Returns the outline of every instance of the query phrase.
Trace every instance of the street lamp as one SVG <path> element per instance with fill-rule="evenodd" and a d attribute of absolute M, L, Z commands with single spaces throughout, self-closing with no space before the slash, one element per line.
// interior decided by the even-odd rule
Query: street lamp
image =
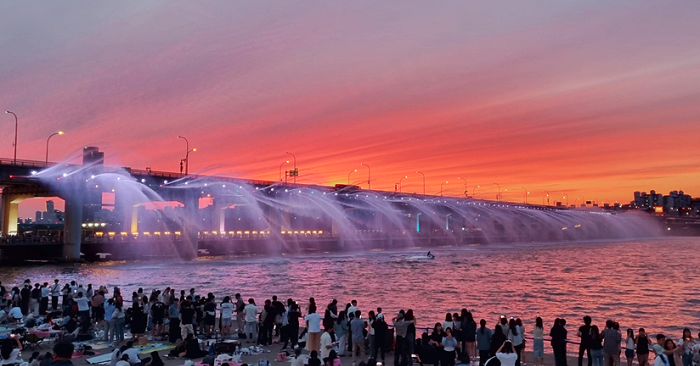
<path fill-rule="evenodd" d="M 402 180 L 409 177 L 405 176 L 401 178 L 399 182 L 399 192 L 402 192 Z"/>
<path fill-rule="evenodd" d="M 449 181 L 445 181 L 445 182 L 441 184 L 440 195 L 441 196 L 443 196 L 443 188 L 444 184 L 447 184 L 448 182 Z"/>
<path fill-rule="evenodd" d="M 49 149 L 49 142 L 52 137 L 56 135 L 63 135 L 64 133 L 63 131 L 59 131 L 50 135 L 47 139 L 46 148 L 46 158 L 45 162 L 48 167 Z"/>
<path fill-rule="evenodd" d="M 549 207 L 550 202 L 549 197 L 550 195 L 548 191 L 545 191 L 547 195 L 546 194 L 547 200 L 547 204 Z M 544 196 L 543 198 L 543 204 L 544 202 Z"/>
<path fill-rule="evenodd" d="M 564 194 L 563 200 L 564 199 L 566 199 L 566 205 L 569 206 L 568 194 L 567 192 L 563 192 Z"/>
<path fill-rule="evenodd" d="M 281 183 L 282 181 L 282 167 L 284 164 L 288 164 L 289 162 L 288 160 L 286 161 L 281 164 L 280 165 L 280 170 L 279 177 Z"/>
<path fill-rule="evenodd" d="M 17 115 L 13 112 L 5 110 L 6 115 L 7 114 L 11 114 L 14 116 L 16 124 L 15 129 L 14 148 L 14 155 L 13 164 L 16 165 L 17 155 L 17 145 L 18 125 L 18 119 Z"/>
<path fill-rule="evenodd" d="M 189 144 L 188 139 L 182 136 L 178 135 L 177 138 L 182 139 L 184 139 L 186 142 L 186 156 L 189 152 Z M 187 159 L 185 159 L 186 167 L 187 165 Z"/>
<path fill-rule="evenodd" d="M 425 177 L 424 173 L 420 172 L 421 171 L 416 171 L 416 173 L 421 174 L 423 177 L 423 195 L 425 195 Z"/>
<path fill-rule="evenodd" d="M 521 186 L 521 188 L 523 188 L 525 192 L 525 202 L 523 203 L 527 204 L 527 198 L 529 193 L 527 189 L 526 188 Z"/>
<path fill-rule="evenodd" d="M 368 178 L 367 182 L 368 184 L 368 189 L 371 190 L 371 182 L 370 184 L 371 177 L 371 173 L 370 166 L 365 163 L 361 163 L 361 165 L 366 166 L 368 169 Z"/>
<path fill-rule="evenodd" d="M 467 183 L 466 179 L 459 177 L 457 178 L 464 181 L 464 192 L 466 198 L 468 196 L 468 192 Z"/>
<path fill-rule="evenodd" d="M 585 207 L 586 204 L 585 197 L 581 195 L 578 196 L 582 198 L 582 202 Z"/>
<path fill-rule="evenodd" d="M 497 201 L 500 201 L 501 192 L 500 185 L 497 183 L 493 183 L 493 184 L 498 186 L 498 190 Z"/>
<path fill-rule="evenodd" d="M 350 185 L 350 176 L 353 172 L 357 172 L 357 169 L 353 169 L 355 170 L 349 172 L 348 177 L 348 183 L 346 184 Z"/>
<path fill-rule="evenodd" d="M 473 190 L 472 198 L 476 197 L 475 196 L 475 189 L 480 187 L 480 185 L 478 185 L 474 187 Z"/>
<path fill-rule="evenodd" d="M 294 156 L 293 157 L 293 168 L 296 172 L 296 158 L 294 154 L 289 152 L 286 152 L 286 154 Z M 294 180 L 295 185 L 296 183 L 296 173 L 295 171 Z"/>
<path fill-rule="evenodd" d="M 190 150 L 186 153 L 185 164 L 185 175 L 188 175 L 188 171 L 189 159 L 188 157 L 190 152 L 196 152 L 197 150 L 198 149 L 194 148 Z"/>

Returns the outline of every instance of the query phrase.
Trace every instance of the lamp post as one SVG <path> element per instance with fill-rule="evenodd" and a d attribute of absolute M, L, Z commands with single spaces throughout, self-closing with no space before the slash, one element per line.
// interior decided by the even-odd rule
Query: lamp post
<path fill-rule="evenodd" d="M 371 171 L 370 166 L 365 163 L 361 163 L 361 165 L 366 166 L 368 169 L 368 181 L 367 179 L 368 186 L 368 190 L 371 190 L 371 182 L 370 184 L 371 178 Z"/>
<path fill-rule="evenodd" d="M 399 192 L 402 192 L 402 180 L 409 177 L 405 176 L 401 178 L 399 182 Z"/>
<path fill-rule="evenodd" d="M 425 189 L 426 185 L 425 187 L 425 177 L 424 173 L 420 172 L 421 171 L 416 171 L 416 173 L 421 174 L 423 177 L 423 194 L 424 196 L 426 191 Z"/>
<path fill-rule="evenodd" d="M 189 150 L 186 155 L 185 162 L 185 175 L 188 175 L 189 156 L 189 153 L 194 152 L 198 151 L 196 150 L 198 149 L 194 148 L 190 150 Z"/>
<path fill-rule="evenodd" d="M 188 155 L 189 151 L 189 144 L 188 139 L 182 136 L 178 135 L 177 138 L 182 139 L 186 141 L 186 156 Z M 186 172 L 187 172 L 187 167 L 188 163 L 186 158 L 185 160 L 186 168 Z"/>
<path fill-rule="evenodd" d="M 282 181 L 282 167 L 284 164 L 288 164 L 289 162 L 288 160 L 286 161 L 281 164 L 280 163 L 280 168 L 279 177 L 281 183 Z"/>
<path fill-rule="evenodd" d="M 353 169 L 355 170 L 349 172 L 348 175 L 348 181 L 347 185 L 350 185 L 350 176 L 353 172 L 357 172 L 357 169 Z"/>
<path fill-rule="evenodd" d="M 567 194 L 567 192 L 563 192 L 564 194 L 563 200 L 564 199 L 566 199 L 566 205 L 569 206 L 568 192 Z"/>
<path fill-rule="evenodd" d="M 286 152 L 286 154 L 294 156 L 293 157 L 293 168 L 295 171 L 294 180 L 295 185 L 296 183 L 296 167 L 297 169 L 296 162 L 296 158 L 294 154 L 289 152 Z"/>
<path fill-rule="evenodd" d="M 468 197 L 468 192 L 467 183 L 466 179 L 459 177 L 457 178 L 464 181 L 464 191 L 465 197 Z"/>
<path fill-rule="evenodd" d="M 475 189 L 480 187 L 480 185 L 478 185 L 474 187 L 473 190 L 472 198 L 476 197 L 475 196 Z"/>
<path fill-rule="evenodd" d="M 497 183 L 493 183 L 493 184 L 498 186 L 498 190 L 497 201 L 500 201 L 501 192 L 500 185 Z"/>
<path fill-rule="evenodd" d="M 440 192 L 440 196 L 443 196 L 443 188 L 444 184 L 447 184 L 448 182 L 449 181 L 445 181 L 445 182 L 441 184 Z"/>
<path fill-rule="evenodd" d="M 13 112 L 9 111 L 6 110 L 5 114 L 11 114 L 14 116 L 16 124 L 15 127 L 14 147 L 14 155 L 13 164 L 16 165 L 17 155 L 17 145 L 18 125 L 18 119 L 17 115 Z"/>
<path fill-rule="evenodd" d="M 45 162 L 48 167 L 49 149 L 49 142 L 52 137 L 56 135 L 63 135 L 64 133 L 63 131 L 59 131 L 50 135 L 47 139 L 46 148 L 46 158 Z"/>
<path fill-rule="evenodd" d="M 544 191 L 546 192 L 547 202 L 547 206 L 549 206 L 550 202 L 549 197 L 550 195 L 548 191 Z M 544 203 L 544 196 L 543 198 L 543 205 Z"/>
<path fill-rule="evenodd" d="M 586 204 L 585 197 L 581 195 L 578 196 L 582 198 L 582 202 L 585 207 Z"/>
<path fill-rule="evenodd" d="M 526 188 L 521 186 L 521 188 L 523 188 L 525 192 L 525 199 L 524 203 L 527 204 L 527 200 L 529 192 L 528 191 Z"/>

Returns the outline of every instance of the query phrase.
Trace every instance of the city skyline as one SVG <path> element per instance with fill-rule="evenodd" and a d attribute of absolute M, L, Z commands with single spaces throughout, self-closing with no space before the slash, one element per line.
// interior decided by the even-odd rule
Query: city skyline
<path fill-rule="evenodd" d="M 175 136 L 184 135 L 198 151 L 190 155 L 190 171 L 277 181 L 281 164 L 296 154 L 300 183 L 345 184 L 350 171 L 353 182 L 367 179 L 362 162 L 372 166 L 372 188 L 391 191 L 402 176 L 404 191 L 422 193 L 422 177 L 414 171 L 425 172 L 429 195 L 438 192 L 445 181 L 444 194 L 461 195 L 466 178 L 470 196 L 475 185 L 477 198 L 496 199 L 496 182 L 509 190 L 502 199 L 519 202 L 526 186 L 532 203 L 541 203 L 545 191 L 588 200 L 629 202 L 631 192 L 645 190 L 699 192 L 700 182 L 691 142 L 700 136 L 696 110 L 700 89 L 700 27 L 696 22 L 699 4 L 641 4 L 633 2 L 609 2 L 518 4 L 407 4 L 400 9 L 386 4 L 273 3 L 200 5 L 151 2 L 123 9 L 117 4 L 53 4 L 1 3 L 6 18 L 0 25 L 3 34 L 0 72 L 4 86 L 0 91 L 1 108 L 16 112 L 19 118 L 18 159 L 44 160 L 46 137 L 60 130 L 66 133 L 51 140 L 51 161 L 76 155 L 84 145 L 100 146 L 109 164 L 176 172 L 186 144 Z M 0 157 L 13 156 L 14 119 L 3 114 L 0 120 Z M 20 205 L 32 217 L 42 200 L 33 200 Z"/>

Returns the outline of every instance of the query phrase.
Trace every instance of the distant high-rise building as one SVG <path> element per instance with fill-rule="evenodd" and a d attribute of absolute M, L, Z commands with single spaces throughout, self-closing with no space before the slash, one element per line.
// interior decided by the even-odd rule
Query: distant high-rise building
<path fill-rule="evenodd" d="M 35 216 L 35 223 L 41 223 L 42 221 L 42 212 L 40 211 L 36 211 Z"/>
<path fill-rule="evenodd" d="M 54 201 L 52 200 L 47 200 L 46 203 L 46 211 L 50 213 L 54 212 L 55 210 Z"/>

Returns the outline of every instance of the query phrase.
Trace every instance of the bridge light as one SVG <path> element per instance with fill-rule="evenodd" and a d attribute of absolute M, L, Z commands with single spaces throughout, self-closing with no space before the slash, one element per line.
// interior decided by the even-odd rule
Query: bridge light
<path fill-rule="evenodd" d="M 146 179 L 145 181 L 145 178 L 140 181 L 143 183 L 145 183 Z"/>
<path fill-rule="evenodd" d="M 36 175 L 38 173 L 35 171 L 31 171 L 32 176 L 33 175 Z"/>

